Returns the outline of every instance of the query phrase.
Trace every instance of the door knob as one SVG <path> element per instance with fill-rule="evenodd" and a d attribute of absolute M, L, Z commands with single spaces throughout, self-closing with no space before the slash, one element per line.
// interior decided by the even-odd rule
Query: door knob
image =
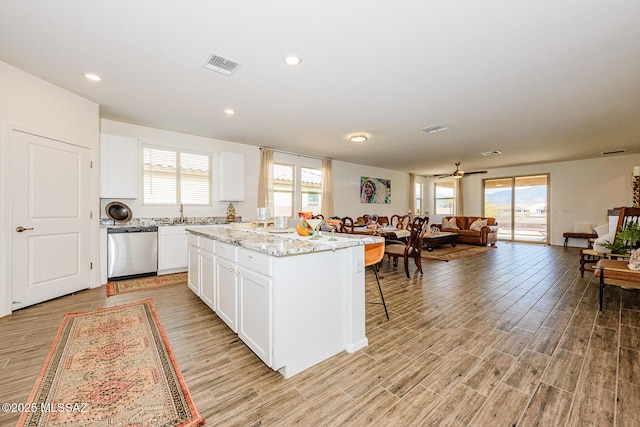
<path fill-rule="evenodd" d="M 22 226 L 18 226 L 16 229 L 17 232 L 22 232 L 28 230 L 33 230 L 33 228 L 26 228 Z"/>

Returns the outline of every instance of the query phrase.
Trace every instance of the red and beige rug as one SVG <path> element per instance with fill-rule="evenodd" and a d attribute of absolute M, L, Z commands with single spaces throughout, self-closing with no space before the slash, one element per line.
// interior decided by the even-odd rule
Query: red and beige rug
<path fill-rule="evenodd" d="M 193 427 L 202 425 L 204 421 L 198 414 L 154 308 L 151 299 L 144 301 L 82 313 L 68 313 L 64 319 L 27 403 L 33 404 L 33 410 L 23 412 L 17 427 L 28 426 L 172 426 Z"/>
<path fill-rule="evenodd" d="M 430 259 L 446 261 L 469 257 L 490 251 L 497 248 L 494 246 L 480 246 L 457 244 L 454 248 L 450 244 L 446 244 L 441 247 L 434 249 L 430 252 L 425 249 L 422 250 L 421 254 L 421 258 L 426 259 Z"/>
<path fill-rule="evenodd" d="M 186 284 L 188 279 L 188 275 L 185 271 L 179 273 L 162 275 L 158 276 L 152 276 L 116 281 L 109 281 L 106 286 L 107 296 L 111 296 L 119 294 L 141 291 L 175 285 Z"/>

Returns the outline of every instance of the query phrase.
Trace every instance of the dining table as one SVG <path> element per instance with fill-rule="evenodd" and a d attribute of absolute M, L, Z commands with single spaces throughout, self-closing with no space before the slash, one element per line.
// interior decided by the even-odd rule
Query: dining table
<path fill-rule="evenodd" d="M 353 234 L 377 235 L 385 238 L 385 240 L 404 240 L 410 236 L 410 231 L 403 229 L 399 229 L 395 227 L 387 226 L 383 226 L 379 227 L 375 230 L 368 226 L 354 226 L 352 231 L 348 231 L 348 233 Z"/>

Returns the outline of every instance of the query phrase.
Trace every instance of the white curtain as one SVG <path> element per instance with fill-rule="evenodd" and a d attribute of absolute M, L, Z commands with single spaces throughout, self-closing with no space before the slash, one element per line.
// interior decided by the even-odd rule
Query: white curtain
<path fill-rule="evenodd" d="M 272 212 L 273 206 L 273 150 L 262 147 L 261 150 L 261 156 L 258 189 L 258 194 L 257 207 L 268 207 Z"/>
<path fill-rule="evenodd" d="M 332 163 L 331 159 L 323 159 L 322 162 L 323 177 L 322 188 L 322 211 L 326 219 L 328 219 L 334 216 L 333 193 L 332 186 Z"/>
<path fill-rule="evenodd" d="M 463 195 L 463 178 L 454 178 L 455 203 L 455 212 L 456 216 L 464 216 Z"/>

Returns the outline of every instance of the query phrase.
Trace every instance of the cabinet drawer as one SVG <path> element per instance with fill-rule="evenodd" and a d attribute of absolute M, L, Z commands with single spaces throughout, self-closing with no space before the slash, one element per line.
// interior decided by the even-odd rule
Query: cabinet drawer
<path fill-rule="evenodd" d="M 272 276 L 272 257 L 266 254 L 242 248 L 238 248 L 238 263 L 242 266 L 267 276 Z"/>
<path fill-rule="evenodd" d="M 233 262 L 237 262 L 237 252 L 238 248 L 231 244 L 222 242 L 218 242 L 215 246 L 215 253 L 220 256 Z"/>
<path fill-rule="evenodd" d="M 199 238 L 197 235 L 189 234 L 188 233 L 187 238 L 188 245 L 197 246 L 195 247 L 199 246 Z"/>
<path fill-rule="evenodd" d="M 200 241 L 199 247 L 202 249 L 212 253 L 214 252 L 215 244 L 215 240 L 211 239 L 200 237 L 199 241 Z"/>

